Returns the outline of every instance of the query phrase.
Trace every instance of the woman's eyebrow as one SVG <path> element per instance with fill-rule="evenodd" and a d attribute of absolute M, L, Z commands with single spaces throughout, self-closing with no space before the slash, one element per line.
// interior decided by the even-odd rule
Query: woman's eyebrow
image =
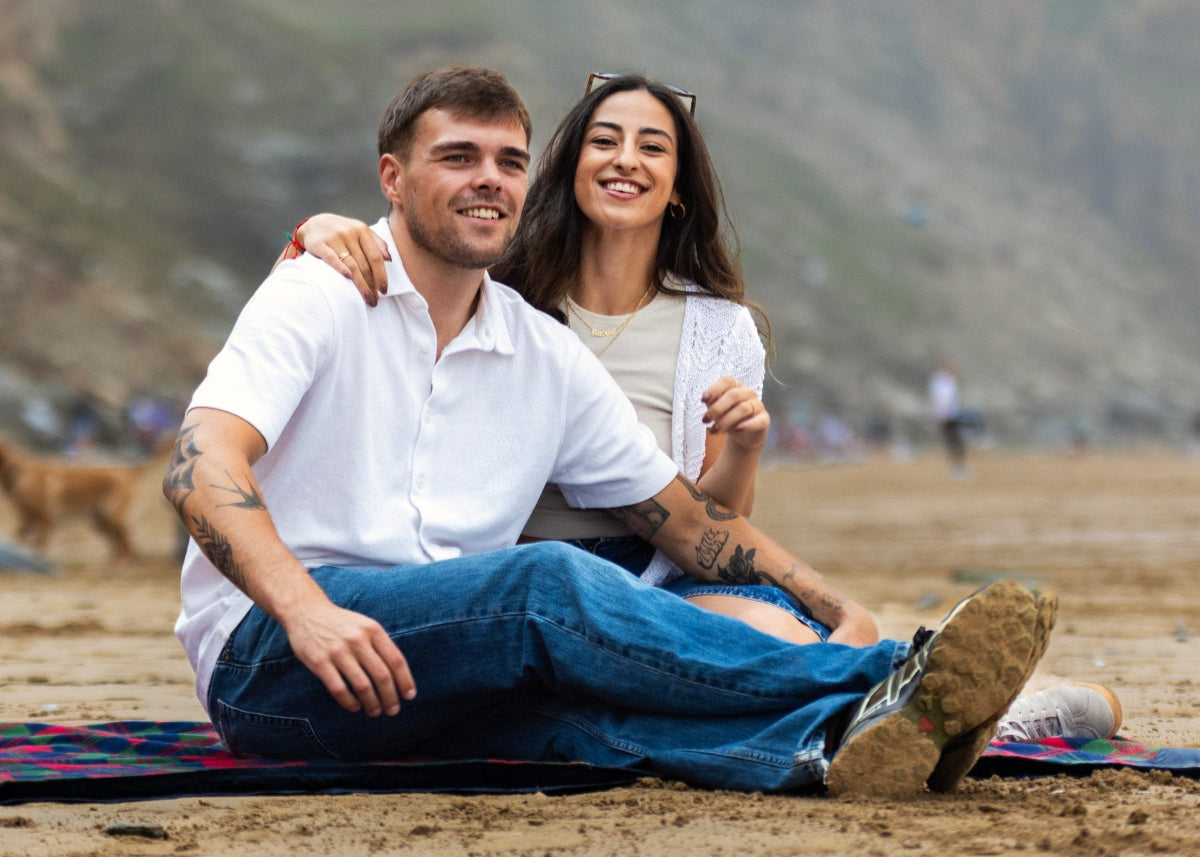
<path fill-rule="evenodd" d="M 624 132 L 624 127 L 618 123 L 607 121 L 598 120 L 593 122 L 589 125 L 588 130 L 591 130 L 597 127 L 607 128 L 617 132 Z M 639 133 L 643 134 L 658 135 L 665 137 L 669 140 L 672 139 L 671 135 L 665 130 L 651 126 L 647 126 L 639 129 Z"/>

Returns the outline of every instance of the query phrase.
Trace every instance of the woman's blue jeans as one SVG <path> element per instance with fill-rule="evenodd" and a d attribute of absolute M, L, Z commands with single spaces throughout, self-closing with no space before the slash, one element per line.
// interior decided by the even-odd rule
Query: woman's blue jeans
<path fill-rule="evenodd" d="M 784 790 L 821 782 L 828 763 L 824 747 L 826 723 L 889 674 L 907 653 L 908 644 L 892 641 L 861 649 L 826 643 L 798 647 L 692 605 L 678 597 L 646 585 L 619 567 L 561 543 L 545 542 L 450 561 L 385 568 L 318 568 L 311 573 L 334 602 L 379 620 L 405 655 L 418 685 L 418 696 L 393 717 L 347 713 L 293 654 L 281 626 L 255 607 L 226 646 L 210 685 L 209 708 L 222 739 L 234 754 L 284 758 L 389 759 L 411 754 L 439 757 L 588 762 L 596 766 L 626 767 L 707 787 L 749 790 Z"/>

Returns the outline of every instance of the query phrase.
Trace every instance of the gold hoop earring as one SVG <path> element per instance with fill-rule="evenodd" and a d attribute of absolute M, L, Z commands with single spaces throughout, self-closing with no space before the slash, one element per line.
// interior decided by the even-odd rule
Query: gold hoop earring
<path fill-rule="evenodd" d="M 673 202 L 668 204 L 668 211 L 672 219 L 679 220 L 683 220 L 686 216 L 687 212 L 686 207 L 683 202 Z"/>

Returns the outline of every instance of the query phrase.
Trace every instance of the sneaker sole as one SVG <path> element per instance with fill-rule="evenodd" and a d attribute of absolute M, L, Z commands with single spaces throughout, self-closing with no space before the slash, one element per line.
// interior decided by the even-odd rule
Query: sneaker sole
<path fill-rule="evenodd" d="M 957 609 L 939 630 L 930 650 L 928 663 L 914 695 L 907 705 L 854 736 L 833 756 L 825 781 L 829 794 L 897 798 L 908 798 L 922 791 L 941 760 L 943 748 L 961 736 L 964 746 L 977 744 L 976 729 L 993 717 L 998 718 L 1020 691 L 1032 671 L 1040 638 L 1038 612 L 1033 593 L 1013 581 L 1001 581 L 976 594 Z M 964 763 L 956 754 L 955 765 Z"/>
<path fill-rule="evenodd" d="M 1113 713 L 1114 721 L 1113 727 L 1109 734 L 1102 737 L 1106 740 L 1112 739 L 1118 734 L 1123 723 L 1123 710 L 1121 702 L 1113 690 L 1105 685 L 1089 682 L 1080 681 L 1069 683 L 1094 690 L 1103 697 Z"/>
<path fill-rule="evenodd" d="M 930 791 L 945 793 L 956 789 L 987 748 L 994 734 L 998 722 L 1020 693 L 1020 686 L 1005 703 L 990 717 L 979 726 L 947 745 L 928 781 Z M 1051 632 L 1055 623 L 1057 612 L 1057 597 L 1052 593 L 1037 593 L 1035 597 L 1036 623 L 1034 630 L 1034 648 L 1027 677 L 1032 674 L 1048 647 Z"/>

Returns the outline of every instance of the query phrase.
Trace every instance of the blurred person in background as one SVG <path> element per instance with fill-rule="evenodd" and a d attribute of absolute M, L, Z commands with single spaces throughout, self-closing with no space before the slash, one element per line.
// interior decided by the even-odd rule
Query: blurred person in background
<path fill-rule="evenodd" d="M 944 360 L 931 374 L 928 380 L 927 391 L 929 402 L 954 478 L 960 480 L 967 479 L 966 443 L 964 432 L 965 425 L 959 395 L 958 373 L 951 363 Z"/>

